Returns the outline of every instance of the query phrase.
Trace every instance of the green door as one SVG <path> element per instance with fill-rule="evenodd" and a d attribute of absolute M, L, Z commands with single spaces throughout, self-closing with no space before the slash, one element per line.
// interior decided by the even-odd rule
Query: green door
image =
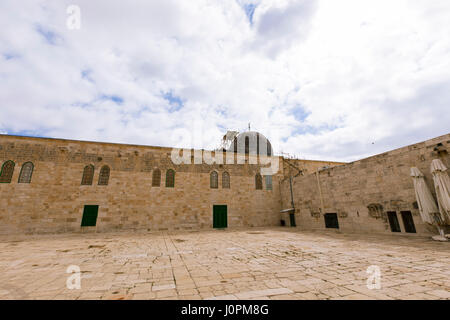
<path fill-rule="evenodd" d="M 96 226 L 96 222 L 98 214 L 98 205 L 85 205 L 84 208 L 81 224 L 82 227 L 87 226 Z"/>
<path fill-rule="evenodd" d="M 401 211 L 401 214 L 405 230 L 405 232 L 410 233 L 416 233 L 416 231 L 412 215 L 410 211 Z"/>
<path fill-rule="evenodd" d="M 213 205 L 213 228 L 226 228 L 227 226 L 227 206 L 225 205 Z"/>
<path fill-rule="evenodd" d="M 290 221 L 290 226 L 292 227 L 296 227 L 295 219 L 295 215 L 294 213 L 290 213 L 289 215 Z"/>

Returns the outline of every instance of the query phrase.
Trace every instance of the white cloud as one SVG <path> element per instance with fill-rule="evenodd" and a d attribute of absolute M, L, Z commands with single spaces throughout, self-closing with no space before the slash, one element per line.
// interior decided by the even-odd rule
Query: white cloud
<path fill-rule="evenodd" d="M 226 129 L 244 130 L 249 122 L 272 141 L 276 150 L 298 154 L 304 158 L 339 160 L 352 160 L 448 133 L 450 94 L 450 24 L 450 3 L 445 0 L 378 1 L 332 0 L 311 1 L 265 0 L 213 1 L 132 1 L 125 4 L 118 1 L 79 1 L 82 22 L 80 30 L 69 30 L 66 25 L 68 1 L 18 3 L 12 0 L 0 2 L 0 16 L 3 26 L 0 31 L 0 127 L 4 132 L 77 139 L 171 146 L 185 144 L 189 146 L 209 148 L 217 146 Z M 251 24 L 244 9 L 247 4 L 255 5 Z M 182 107 L 172 105 L 166 95 L 170 92 L 172 98 L 182 101 Z M 180 138 L 180 131 L 186 136 L 197 130 L 202 127 L 202 135 Z"/>
<path fill-rule="evenodd" d="M 277 0 L 260 4 L 255 12 L 256 28 L 256 33 L 252 43 L 252 49 L 256 51 L 261 51 L 267 54 L 269 57 L 274 58 L 281 52 L 293 45 L 301 42 L 307 37 L 310 30 L 312 19 L 316 11 L 318 1 L 310 0 L 283 1 Z"/>

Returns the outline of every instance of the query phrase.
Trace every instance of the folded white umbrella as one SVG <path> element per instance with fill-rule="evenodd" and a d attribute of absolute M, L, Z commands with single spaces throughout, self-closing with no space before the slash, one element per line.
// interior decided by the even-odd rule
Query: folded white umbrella
<path fill-rule="evenodd" d="M 439 215 L 439 210 L 433 197 L 424 179 L 424 176 L 417 167 L 411 167 L 410 174 L 413 178 L 416 199 L 421 217 L 424 222 L 431 224 L 433 224 L 435 221 L 433 216 L 437 214 Z"/>
<path fill-rule="evenodd" d="M 450 179 L 446 168 L 440 159 L 433 159 L 431 165 L 431 172 L 433 176 L 434 184 L 440 213 L 442 218 L 445 223 L 450 224 Z"/>

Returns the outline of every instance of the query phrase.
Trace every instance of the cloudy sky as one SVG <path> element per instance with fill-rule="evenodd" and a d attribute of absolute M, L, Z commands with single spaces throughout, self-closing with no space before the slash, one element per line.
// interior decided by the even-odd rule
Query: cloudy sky
<path fill-rule="evenodd" d="M 272 141 L 275 151 L 295 154 L 301 158 L 350 161 L 448 133 L 450 127 L 450 1 L 446 0 L 376 0 L 239 0 L 69 1 L 1 0 L 0 5 L 0 133 L 151 145 L 208 148 L 218 147 L 221 138 L 227 130 L 246 131 L 250 121 L 251 129 L 261 132 Z M 66 11 L 72 3 L 80 8 L 80 29 L 73 29 L 73 11 Z"/>

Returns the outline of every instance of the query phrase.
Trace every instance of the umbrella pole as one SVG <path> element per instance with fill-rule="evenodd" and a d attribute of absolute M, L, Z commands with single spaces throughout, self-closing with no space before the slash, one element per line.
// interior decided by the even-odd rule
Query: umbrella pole
<path fill-rule="evenodd" d="M 443 228 L 442 229 L 439 225 L 438 227 L 438 231 L 440 235 L 440 236 L 445 237 L 445 234 Z"/>
<path fill-rule="evenodd" d="M 433 236 L 432 238 L 433 240 L 442 241 L 448 241 L 446 237 L 445 238 L 445 233 L 443 228 L 442 227 L 438 225 L 437 227 L 438 229 L 439 235 L 437 236 Z"/>
<path fill-rule="evenodd" d="M 433 214 L 433 215 L 435 222 L 435 224 L 438 230 L 439 234 L 439 236 L 437 236 L 431 237 L 435 240 L 442 241 L 447 241 L 447 239 L 445 236 L 445 234 L 443 226 L 443 222 L 441 219 L 440 214 L 436 213 Z"/>

